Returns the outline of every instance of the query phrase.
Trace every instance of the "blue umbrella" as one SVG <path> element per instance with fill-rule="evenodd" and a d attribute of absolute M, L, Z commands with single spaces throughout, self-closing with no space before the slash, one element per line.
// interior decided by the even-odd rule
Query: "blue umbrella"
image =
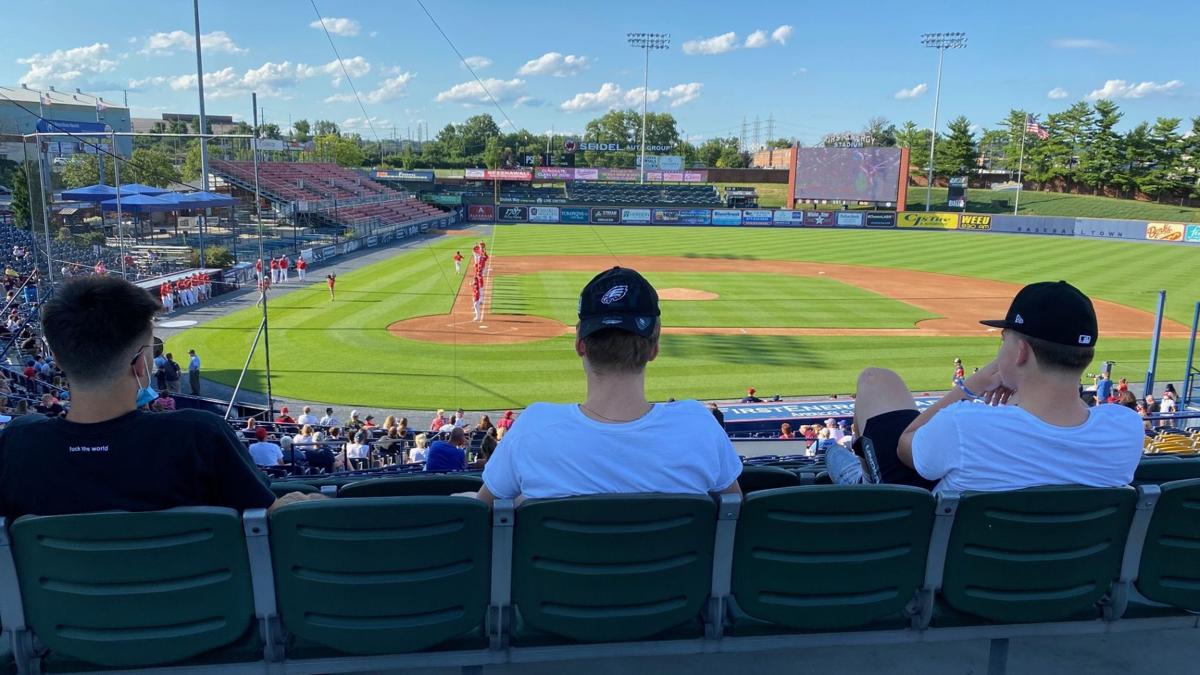
<path fill-rule="evenodd" d="M 160 211 L 171 211 L 180 208 L 177 202 L 162 198 L 143 194 L 133 194 L 128 197 L 122 196 L 120 202 L 122 211 L 128 213 L 146 213 Z M 116 211 L 118 200 L 112 199 L 101 203 L 103 211 Z"/>
<path fill-rule="evenodd" d="M 102 184 L 97 184 L 65 191 L 61 193 L 61 199 L 68 201 L 97 202 L 107 201 L 116 197 L 117 192 L 115 187 Z"/>
<path fill-rule="evenodd" d="M 232 206 L 236 201 L 232 198 L 225 195 L 203 191 L 197 191 L 188 193 L 177 193 L 178 199 L 181 204 L 184 208 L 194 208 L 199 209 L 204 208 Z"/>
<path fill-rule="evenodd" d="M 123 184 L 120 188 L 122 195 L 128 194 L 161 195 L 170 191 L 165 189 L 137 183 L 131 183 L 129 184 Z"/>

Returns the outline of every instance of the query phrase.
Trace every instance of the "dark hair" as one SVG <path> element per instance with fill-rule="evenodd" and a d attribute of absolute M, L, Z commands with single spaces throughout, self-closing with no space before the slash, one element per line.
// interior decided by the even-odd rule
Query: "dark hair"
<path fill-rule="evenodd" d="M 653 335 L 647 339 L 634 333 L 615 328 L 601 329 L 582 339 L 588 361 L 594 370 L 604 373 L 634 373 L 643 371 L 651 356 L 659 338 L 661 325 L 657 321 Z"/>
<path fill-rule="evenodd" d="M 127 368 L 139 341 L 152 332 L 152 318 L 161 308 L 161 304 L 146 291 L 121 278 L 106 276 L 90 276 L 66 282 L 59 287 L 52 298 L 45 303 L 42 314 L 43 333 L 62 368 L 74 382 L 96 383 L 115 376 L 118 371 Z"/>
<path fill-rule="evenodd" d="M 1017 334 L 1020 338 L 1028 343 L 1031 348 L 1039 366 L 1044 369 L 1068 373 L 1082 373 L 1094 359 L 1095 350 L 1093 346 L 1084 347 L 1059 344 L 1021 334 Z"/>

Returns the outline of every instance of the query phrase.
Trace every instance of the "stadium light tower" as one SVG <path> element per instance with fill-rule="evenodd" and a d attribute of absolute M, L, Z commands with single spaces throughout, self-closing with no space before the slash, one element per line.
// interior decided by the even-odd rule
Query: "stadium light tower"
<path fill-rule="evenodd" d="M 645 53 L 644 82 L 643 91 L 643 107 L 640 154 L 640 183 L 644 184 L 645 178 L 646 134 L 648 91 L 648 74 L 649 54 L 651 50 L 664 50 L 669 49 L 670 37 L 669 33 L 627 33 L 627 38 L 630 45 L 634 47 L 643 49 Z"/>
<path fill-rule="evenodd" d="M 933 120 L 927 177 L 927 188 L 926 211 L 931 211 L 931 200 L 934 169 L 934 152 L 936 140 L 938 113 L 940 98 L 940 90 L 943 58 L 946 50 L 951 49 L 965 48 L 968 39 L 965 32 L 946 32 L 944 33 L 926 33 L 922 35 L 921 40 L 922 45 L 928 48 L 934 48 L 938 50 L 938 63 Z"/>

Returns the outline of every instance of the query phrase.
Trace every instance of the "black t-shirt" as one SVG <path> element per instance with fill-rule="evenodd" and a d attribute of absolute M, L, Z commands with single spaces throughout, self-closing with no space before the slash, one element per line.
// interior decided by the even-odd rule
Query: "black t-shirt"
<path fill-rule="evenodd" d="M 180 375 L 181 369 L 177 362 L 171 360 L 167 360 L 163 368 L 165 372 L 165 379 L 168 381 L 175 381 L 180 379 Z"/>
<path fill-rule="evenodd" d="M 214 414 L 194 409 L 160 413 L 131 412 L 117 418 L 94 424 L 83 424 L 31 414 L 16 418 L 0 434 L 0 514 L 11 519 L 27 514 L 52 515 L 116 510 L 147 511 L 183 506 L 222 506 L 240 510 L 269 507 L 274 500 L 265 476 L 255 468 L 244 446 L 226 423 Z"/>

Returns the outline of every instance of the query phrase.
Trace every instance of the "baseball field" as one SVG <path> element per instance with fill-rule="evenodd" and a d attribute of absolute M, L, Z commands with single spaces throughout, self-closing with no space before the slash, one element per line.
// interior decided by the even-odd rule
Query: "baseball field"
<path fill-rule="evenodd" d="M 1094 298 L 1101 324 L 1096 361 L 1114 360 L 1114 375 L 1140 381 L 1146 372 L 1157 290 L 1168 290 L 1164 340 L 1158 363 L 1158 382 L 1178 382 L 1183 372 L 1192 307 L 1200 297 L 1195 248 L 1141 243 L 963 232 L 520 225 L 497 225 L 487 241 L 492 256 L 483 322 L 472 321 L 470 289 L 463 274 L 456 274 L 451 255 L 460 249 L 469 260 L 477 229 L 434 238 L 394 257 L 339 275 L 336 301 L 331 302 L 319 274 L 309 286 L 273 292 L 270 303 L 272 385 L 276 395 L 316 402 L 380 407 L 493 409 L 524 406 L 535 400 L 577 401 L 584 389 L 572 334 L 578 291 L 594 273 L 616 264 L 637 268 L 661 291 L 664 332 L 660 357 L 649 366 L 648 395 L 654 398 L 738 398 L 752 385 L 762 395 L 817 395 L 852 392 L 857 373 L 868 364 L 895 368 L 919 391 L 948 387 L 954 357 L 961 357 L 969 370 L 993 357 L 1000 336 L 976 321 L 1002 317 L 1015 290 L 1032 281 L 1066 278 Z M 261 310 L 245 308 L 170 338 L 167 348 L 181 354 L 194 347 L 204 359 L 206 378 L 233 385 L 261 320 Z M 261 347 L 244 386 L 261 391 L 263 362 Z"/>

